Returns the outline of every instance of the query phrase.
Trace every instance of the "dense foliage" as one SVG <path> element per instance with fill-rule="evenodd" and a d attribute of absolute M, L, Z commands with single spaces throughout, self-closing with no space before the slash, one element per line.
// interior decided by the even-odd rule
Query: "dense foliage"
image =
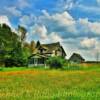
<path fill-rule="evenodd" d="M 1 26 L 0 24 L 0 62 L 4 62 L 4 63 L 6 67 L 9 66 L 19 66 L 23 65 L 22 66 L 27 64 L 27 59 L 29 55 L 29 49 L 23 46 L 22 48 L 22 46 L 21 39 L 23 35 L 19 36 L 18 33 L 12 32 L 11 28 L 7 25 L 6 24 L 2 24 Z M 24 33 L 25 35 L 25 32 Z"/>
<path fill-rule="evenodd" d="M 47 64 L 51 67 L 49 68 L 56 68 L 54 69 L 62 68 L 65 61 L 66 60 L 60 57 L 51 57 L 47 60 Z"/>

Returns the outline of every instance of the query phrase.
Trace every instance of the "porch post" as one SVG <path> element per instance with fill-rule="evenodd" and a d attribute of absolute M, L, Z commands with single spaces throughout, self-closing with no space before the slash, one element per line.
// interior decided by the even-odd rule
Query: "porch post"
<path fill-rule="evenodd" d="M 38 64 L 38 58 L 36 58 L 36 67 Z"/>
<path fill-rule="evenodd" d="M 44 58 L 44 64 L 46 70 L 46 58 Z"/>
<path fill-rule="evenodd" d="M 36 66 L 36 58 L 34 58 L 34 66 Z"/>
<path fill-rule="evenodd" d="M 45 66 L 45 70 L 46 68 L 46 64 L 44 64 Z"/>

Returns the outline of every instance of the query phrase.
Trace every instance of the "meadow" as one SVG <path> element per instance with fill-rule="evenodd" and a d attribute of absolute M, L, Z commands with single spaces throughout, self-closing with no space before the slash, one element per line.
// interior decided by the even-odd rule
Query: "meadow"
<path fill-rule="evenodd" d="M 22 68 L 24 67 L 16 68 L 1 68 L 0 75 L 0 100 L 100 100 L 100 67 L 98 66 L 99 67 L 88 68 L 84 70 L 80 69 L 81 70 L 59 70 L 61 69 L 55 70 L 46 69 L 28 68 Z"/>

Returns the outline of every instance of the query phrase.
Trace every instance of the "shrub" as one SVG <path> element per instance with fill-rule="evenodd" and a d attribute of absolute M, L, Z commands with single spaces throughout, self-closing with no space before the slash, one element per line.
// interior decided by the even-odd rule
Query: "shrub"
<path fill-rule="evenodd" d="M 5 59 L 5 67 L 11 67 L 15 66 L 18 67 L 23 66 L 27 66 L 27 64 L 26 60 L 22 59 L 18 59 L 8 58 L 10 59 Z"/>
<path fill-rule="evenodd" d="M 47 64 L 51 67 L 49 68 L 56 68 L 54 69 L 62 68 L 63 67 L 64 59 L 60 57 L 51 57 L 47 60 Z"/>

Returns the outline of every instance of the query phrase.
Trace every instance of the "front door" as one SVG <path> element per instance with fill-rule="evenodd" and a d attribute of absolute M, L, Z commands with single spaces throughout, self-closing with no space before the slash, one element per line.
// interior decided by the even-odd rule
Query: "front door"
<path fill-rule="evenodd" d="M 38 64 L 38 59 L 36 58 L 34 58 L 34 65 L 37 66 Z"/>

